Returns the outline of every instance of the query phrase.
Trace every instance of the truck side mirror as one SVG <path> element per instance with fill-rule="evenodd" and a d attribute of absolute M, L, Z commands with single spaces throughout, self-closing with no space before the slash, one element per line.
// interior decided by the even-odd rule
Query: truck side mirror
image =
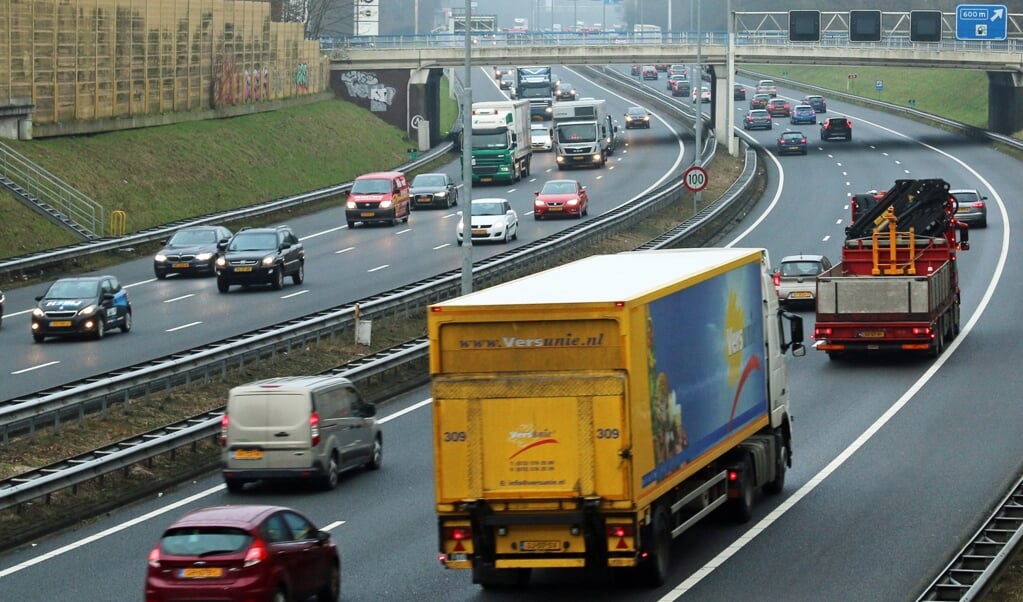
<path fill-rule="evenodd" d="M 805 355 L 806 349 L 803 343 L 804 339 L 803 322 L 802 317 L 785 311 L 779 311 L 779 330 L 782 339 L 781 344 L 781 349 L 783 353 L 791 349 L 793 356 L 797 357 L 801 357 Z M 789 321 L 789 340 L 785 341 L 785 329 L 782 320 Z"/>

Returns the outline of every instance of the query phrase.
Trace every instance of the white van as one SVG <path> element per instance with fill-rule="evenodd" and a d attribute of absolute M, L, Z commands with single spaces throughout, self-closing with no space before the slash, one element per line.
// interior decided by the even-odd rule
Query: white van
<path fill-rule="evenodd" d="M 222 472 L 228 491 L 239 492 L 246 482 L 262 479 L 314 479 L 326 490 L 337 486 L 340 471 L 361 466 L 371 470 L 379 469 L 382 461 L 382 435 L 375 419 L 375 405 L 365 402 L 349 379 L 335 376 L 296 376 L 267 379 L 235 387 L 230 390 L 226 413 L 221 422 Z"/>

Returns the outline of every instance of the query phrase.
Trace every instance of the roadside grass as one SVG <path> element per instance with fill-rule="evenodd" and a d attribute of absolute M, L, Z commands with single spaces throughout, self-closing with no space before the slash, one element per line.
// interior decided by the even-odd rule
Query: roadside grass
<path fill-rule="evenodd" d="M 749 65 L 744 67 L 748 70 L 805 83 L 874 100 L 878 100 L 904 106 L 911 106 L 909 101 L 914 99 L 916 109 L 985 129 L 988 123 L 988 80 L 985 72 L 970 70 L 860 66 L 837 67 L 829 66 L 803 66 Z M 879 93 L 874 90 L 877 80 L 883 81 L 883 90 Z M 848 78 L 854 72 L 856 79 Z"/>
<path fill-rule="evenodd" d="M 352 103 L 333 100 L 230 119 L 194 122 L 104 134 L 4 142 L 112 211 L 121 210 L 127 213 L 127 231 L 134 231 L 220 210 L 236 208 L 348 181 L 361 173 L 406 162 L 408 143 L 405 134 Z M 68 244 L 76 240 L 6 194 L 0 197 L 0 214 L 4 236 L 0 236 L 0 257 L 9 257 Z"/>

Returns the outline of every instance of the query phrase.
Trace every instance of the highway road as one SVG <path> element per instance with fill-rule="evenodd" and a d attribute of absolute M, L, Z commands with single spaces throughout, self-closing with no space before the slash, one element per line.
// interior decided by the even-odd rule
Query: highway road
<path fill-rule="evenodd" d="M 27 600 L 138 600 L 148 551 L 163 526 L 192 506 L 258 501 L 294 506 L 322 525 L 343 521 L 334 531 L 343 553 L 343 600 L 477 600 L 676 600 L 902 600 L 915 598 L 1019 474 L 1023 449 L 1011 359 L 1021 351 L 1014 312 L 1021 282 L 1006 258 L 1020 253 L 1009 234 L 1019 219 L 1002 200 L 1020 187 L 1019 164 L 983 145 L 879 112 L 830 102 L 830 112 L 849 115 L 855 124 L 853 142 L 818 142 L 812 126 L 809 156 L 770 159 L 768 194 L 737 229 L 729 245 L 766 246 L 775 260 L 792 252 L 826 253 L 836 261 L 851 193 L 885 187 L 897 178 L 943 177 L 957 187 L 977 187 L 990 197 L 989 228 L 971 233 L 972 250 L 961 255 L 960 270 L 963 287 L 963 333 L 938 360 L 889 358 L 833 363 L 816 350 L 789 362 L 795 431 L 793 464 L 784 495 L 760 501 L 751 524 L 739 526 L 709 522 L 685 533 L 673 546 L 673 579 L 660 590 L 635 590 L 615 583 L 607 573 L 536 572 L 528 590 L 491 594 L 472 585 L 467 572 L 445 572 L 436 564 L 428 388 L 414 390 L 380 408 L 386 446 L 384 468 L 378 473 L 352 473 L 331 493 L 281 487 L 228 495 L 215 474 L 85 526 L 0 556 L 0 582 L 7 598 Z M 309 311 L 322 287 L 345 301 L 459 264 L 451 223 L 445 212 L 413 213 L 414 238 L 395 229 L 323 230 L 328 219 L 293 223 L 310 246 L 328 242 L 310 261 L 306 286 L 217 296 L 211 280 L 150 282 L 144 261 L 117 267 L 119 277 L 134 284 L 132 296 L 140 311 L 182 294 L 181 285 L 202 289 L 194 307 L 223 312 L 205 324 L 181 331 L 195 342 Z M 612 206 L 668 169 L 679 149 L 660 124 L 651 129 L 626 131 L 629 144 L 605 172 L 577 172 L 586 183 Z M 154 324 L 95 343 L 57 343 L 29 348 L 80 354 L 82 345 L 104 346 L 95 363 L 116 362 L 117 338 L 171 339 Z M 521 185 L 506 192 L 523 215 L 533 191 Z M 167 325 L 195 320 L 173 304 L 164 311 Z M 779 129 L 743 135 L 770 148 Z M 427 272 L 416 255 L 450 254 Z M 553 224 L 524 221 L 523 236 Z M 7 343 L 20 318 L 13 317 L 0 334 Z M 329 267 L 314 277 L 314 258 Z M 801 98 L 795 90 L 779 90 L 782 97 Z M 368 273 L 364 271 L 383 264 L 401 266 Z M 17 337 L 31 346 L 27 326 Z M 143 306 L 139 300 L 148 290 L 155 295 Z M 12 311 L 21 302 L 9 296 Z M 332 223 L 343 223 L 339 209 Z"/>

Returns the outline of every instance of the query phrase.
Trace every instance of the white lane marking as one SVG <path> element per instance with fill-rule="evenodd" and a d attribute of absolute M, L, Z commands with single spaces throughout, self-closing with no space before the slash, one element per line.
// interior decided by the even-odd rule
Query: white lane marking
<path fill-rule="evenodd" d="M 298 291 L 279 297 L 282 299 L 288 299 L 302 295 L 306 294 L 310 292 L 308 288 L 303 290 Z"/>
<path fill-rule="evenodd" d="M 8 318 L 15 316 L 22 315 L 31 313 L 33 310 L 31 309 L 27 309 L 29 310 L 24 310 L 17 312 L 4 314 Z"/>
<path fill-rule="evenodd" d="M 411 229 L 410 228 L 406 228 L 396 232 L 395 235 L 399 235 L 407 233 L 411 231 Z"/>
<path fill-rule="evenodd" d="M 348 248 L 341 249 L 337 251 L 335 251 L 335 254 L 340 254 L 345 253 L 351 251 L 355 249 L 355 247 L 346 247 Z"/>
<path fill-rule="evenodd" d="M 830 239 L 830 235 L 825 235 L 822 240 L 822 242 L 828 242 Z"/>
<path fill-rule="evenodd" d="M 49 552 L 23 562 L 0 571 L 0 578 L 2 578 L 90 544 L 149 520 L 208 496 L 224 489 L 225 485 L 221 484 L 186 498 L 130 520 L 75 542 L 66 545 Z"/>
<path fill-rule="evenodd" d="M 338 521 L 334 521 L 323 527 L 319 530 L 330 531 L 347 523 L 346 521 L 340 520 Z"/>
<path fill-rule="evenodd" d="M 197 321 L 175 327 L 164 330 L 169 333 L 174 332 L 202 324 L 202 321 Z"/>
<path fill-rule="evenodd" d="M 437 250 L 450 246 L 450 243 L 446 243 L 433 247 L 433 250 Z"/>
<path fill-rule="evenodd" d="M 73 551 L 142 523 L 150 520 L 224 490 L 226 485 L 220 484 L 197 493 L 193 495 L 130 520 L 124 522 L 80 540 L 69 544 L 0 571 L 0 578 L 2 578 Z M 383 424 L 433 403 L 432 398 L 428 398 L 409 407 L 398 411 L 388 416 L 378 419 L 378 424 Z M 345 524 L 345 521 L 336 521 L 324 529 L 326 530 Z"/>
<path fill-rule="evenodd" d="M 1011 228 L 1004 202 L 988 181 L 975 170 L 958 158 L 938 148 L 872 122 L 860 120 L 891 134 L 914 142 L 958 164 L 981 182 L 997 205 L 1003 224 L 1003 230 L 999 258 L 994 273 L 975 311 L 958 336 L 911 387 L 851 444 L 834 459 L 791 496 L 784 501 L 763 519 L 744 533 L 728 547 L 662 597 L 658 602 L 673 602 L 690 590 L 770 526 L 815 489 L 888 423 L 934 376 L 949 359 L 970 333 L 986 310 L 1002 277 L 1007 261 Z M 752 227 L 725 246 L 732 247 L 751 231 Z M 776 203 L 773 199 L 771 204 L 765 209 L 765 214 L 771 211 Z M 782 173 L 779 191 L 784 183 Z M 761 216 L 757 224 L 765 217 Z"/>
<path fill-rule="evenodd" d="M 300 238 L 299 240 L 303 241 L 334 232 L 348 228 L 347 225 L 332 228 L 311 234 Z"/>
<path fill-rule="evenodd" d="M 59 361 L 52 361 L 46 363 L 34 366 L 11 372 L 12 375 L 18 375 L 36 370 L 58 364 L 61 362 Z"/>
<path fill-rule="evenodd" d="M 165 303 L 171 303 L 189 298 L 190 298 L 196 295 L 193 294 L 186 294 L 188 295 L 184 295 L 177 297 L 169 299 L 162 301 Z"/>
<path fill-rule="evenodd" d="M 366 271 L 370 273 L 384 269 L 385 269 L 390 266 L 388 265 L 390 264 L 385 264 L 368 270 Z"/>

